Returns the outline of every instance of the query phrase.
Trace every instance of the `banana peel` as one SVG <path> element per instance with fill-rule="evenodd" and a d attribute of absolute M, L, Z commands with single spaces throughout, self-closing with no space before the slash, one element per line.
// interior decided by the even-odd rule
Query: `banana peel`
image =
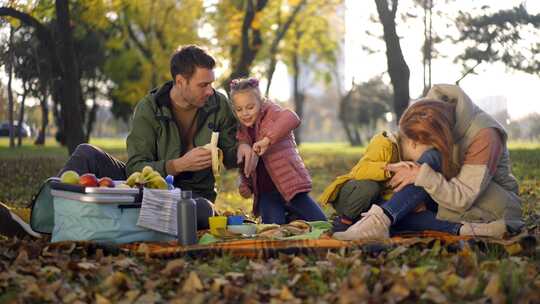
<path fill-rule="evenodd" d="M 212 132 L 211 140 L 209 144 L 206 144 L 206 145 L 202 147 L 204 148 L 211 151 L 212 157 L 212 170 L 214 177 L 218 177 L 219 176 L 223 166 L 223 154 L 222 150 L 218 148 L 218 146 L 219 132 Z"/>

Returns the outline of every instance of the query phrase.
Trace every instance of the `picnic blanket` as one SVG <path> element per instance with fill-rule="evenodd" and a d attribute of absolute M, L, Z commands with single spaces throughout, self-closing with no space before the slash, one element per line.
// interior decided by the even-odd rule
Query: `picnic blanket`
<path fill-rule="evenodd" d="M 142 255 L 153 258 L 175 258 L 185 256 L 199 257 L 217 255 L 230 255 L 239 257 L 258 258 L 269 258 L 278 256 L 280 254 L 299 254 L 323 256 L 329 251 L 343 249 L 347 250 L 360 248 L 361 247 L 368 250 L 379 250 L 391 247 L 397 245 L 408 245 L 422 243 L 428 243 L 438 239 L 446 244 L 452 244 L 471 239 L 471 237 L 465 236 L 455 236 L 444 233 L 427 231 L 425 232 L 398 236 L 385 240 L 342 241 L 333 239 L 326 235 L 318 239 L 300 239 L 284 240 L 258 239 L 238 240 L 199 245 L 183 246 L 177 245 L 176 242 L 160 243 L 146 243 L 128 244 L 121 246 L 136 254 Z"/>
<path fill-rule="evenodd" d="M 213 237 L 204 231 L 200 232 L 200 240 L 199 244 L 188 246 L 181 246 L 176 241 L 162 242 L 142 242 L 119 245 L 90 242 L 61 242 L 50 244 L 46 250 L 72 250 L 76 247 L 89 252 L 95 252 L 99 248 L 105 252 L 113 254 L 120 252 L 152 258 L 174 258 L 187 256 L 197 258 L 209 256 L 215 256 L 230 255 L 238 257 L 257 258 L 267 258 L 276 257 L 282 254 L 298 254 L 324 256 L 330 251 L 346 252 L 358 249 L 367 252 L 378 252 L 390 249 L 394 247 L 409 247 L 415 245 L 430 248 L 434 246 L 445 246 L 449 250 L 459 250 L 471 244 L 476 244 L 481 247 L 486 247 L 494 245 L 501 246 L 511 255 L 536 248 L 540 235 L 536 230 L 524 231 L 518 235 L 505 239 L 477 238 L 469 236 L 458 236 L 436 231 L 427 231 L 411 233 L 405 233 L 383 240 L 342 241 L 330 237 L 328 222 L 309 222 L 311 228 L 294 235 L 270 234 L 273 238 L 262 238 L 260 233 L 256 237 L 226 239 Z M 290 224 L 277 226 L 287 232 Z"/>
<path fill-rule="evenodd" d="M 180 246 L 174 241 L 163 243 L 136 243 L 120 245 L 112 244 L 103 244 L 87 241 L 66 241 L 49 244 L 44 248 L 44 253 L 56 251 L 71 252 L 85 252 L 90 255 L 100 250 L 106 254 L 113 254 L 126 253 L 150 258 L 167 259 L 189 256 L 197 258 L 211 256 L 231 255 L 236 257 L 259 258 L 269 258 L 276 257 L 282 254 L 294 254 L 315 255 L 322 258 L 330 251 L 346 252 L 359 249 L 365 252 L 378 252 L 398 247 L 404 248 L 417 245 L 425 247 L 445 246 L 449 249 L 459 250 L 473 244 L 478 247 L 499 246 L 510 255 L 526 253 L 535 249 L 540 239 L 540 235 L 525 232 L 511 238 L 502 240 L 485 238 L 474 238 L 467 236 L 456 236 L 438 232 L 425 231 L 427 232 L 396 236 L 386 240 L 342 241 L 325 236 L 315 240 L 266 240 L 256 239 L 229 241 L 204 245 Z"/>

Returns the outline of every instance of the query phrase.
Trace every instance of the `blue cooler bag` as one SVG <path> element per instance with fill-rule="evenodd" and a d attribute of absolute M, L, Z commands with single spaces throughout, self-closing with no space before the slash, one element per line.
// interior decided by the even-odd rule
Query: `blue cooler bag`
<path fill-rule="evenodd" d="M 54 207 L 54 227 L 52 231 L 52 242 L 75 240 L 84 240 L 113 243 L 124 243 L 144 241 L 151 241 L 156 242 L 174 240 L 174 236 L 140 227 L 136 225 L 140 211 L 140 203 L 135 203 L 138 189 L 102 188 L 86 188 L 85 193 L 80 193 L 62 190 L 58 190 L 58 187 L 54 187 L 51 191 Z"/>

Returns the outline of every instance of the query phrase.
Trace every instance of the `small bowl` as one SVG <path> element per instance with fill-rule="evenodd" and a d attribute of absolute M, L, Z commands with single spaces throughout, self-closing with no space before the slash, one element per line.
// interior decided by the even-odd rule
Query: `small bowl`
<path fill-rule="evenodd" d="M 227 230 L 232 233 L 247 235 L 252 235 L 256 234 L 256 226 L 252 224 L 246 224 L 242 225 L 229 225 L 227 226 Z"/>
<path fill-rule="evenodd" d="M 244 221 L 245 217 L 246 216 L 240 215 L 232 215 L 227 217 L 227 224 L 230 225 L 242 225 Z"/>

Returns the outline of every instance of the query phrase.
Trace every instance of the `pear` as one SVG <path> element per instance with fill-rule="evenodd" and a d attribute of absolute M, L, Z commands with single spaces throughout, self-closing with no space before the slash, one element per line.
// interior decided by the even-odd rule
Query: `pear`
<path fill-rule="evenodd" d="M 80 178 L 78 173 L 72 170 L 67 170 L 69 171 L 65 171 L 61 176 L 61 181 L 62 183 L 71 184 L 78 184 L 79 182 L 79 178 Z"/>

